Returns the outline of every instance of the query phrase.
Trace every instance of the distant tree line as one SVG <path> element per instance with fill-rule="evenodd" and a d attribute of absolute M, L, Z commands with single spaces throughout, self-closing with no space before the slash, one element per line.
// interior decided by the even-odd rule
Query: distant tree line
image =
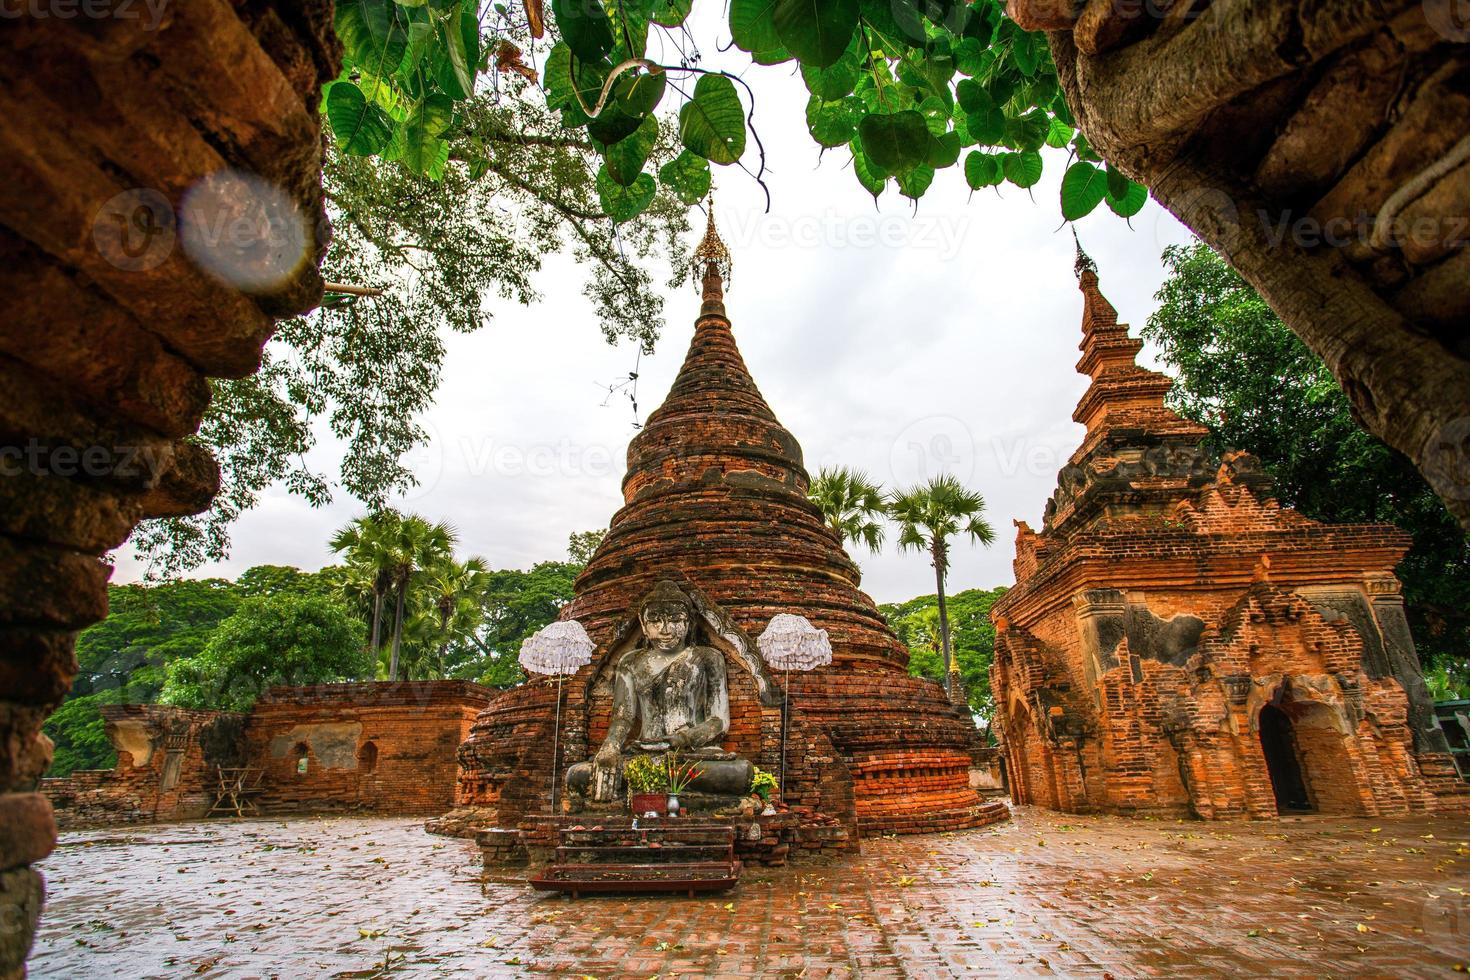
<path fill-rule="evenodd" d="M 522 640 L 552 620 L 572 597 L 574 580 L 600 539 L 600 531 L 573 534 L 570 549 L 578 561 L 544 561 L 528 569 L 488 570 L 481 559 L 454 559 L 452 529 L 431 525 L 411 515 L 394 515 L 377 523 L 409 522 L 406 574 L 402 551 L 381 596 L 350 548 L 347 563 L 309 573 L 287 566 L 256 566 L 232 581 L 214 578 L 110 586 L 110 616 L 80 634 L 77 646 L 79 671 L 71 693 L 45 725 L 56 747 L 49 775 L 58 776 L 80 769 L 106 768 L 116 763 L 98 708 L 111 703 L 166 703 L 186 707 L 245 711 L 269 685 L 383 679 L 393 676 L 394 637 L 397 641 L 397 676 L 402 679 L 464 679 L 502 688 L 524 681 L 517 659 Z M 375 609 L 379 636 L 373 641 Z"/>

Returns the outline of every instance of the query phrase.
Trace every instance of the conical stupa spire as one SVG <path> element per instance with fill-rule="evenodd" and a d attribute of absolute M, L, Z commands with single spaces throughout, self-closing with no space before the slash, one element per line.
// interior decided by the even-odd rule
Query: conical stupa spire
<path fill-rule="evenodd" d="M 1157 434 L 1203 435 L 1206 430 L 1180 417 L 1164 403 L 1173 383 L 1170 377 L 1137 365 L 1136 359 L 1144 343 L 1130 334 L 1127 324 L 1119 324 L 1117 310 L 1101 292 L 1096 265 L 1078 243 L 1076 269 L 1084 299 L 1082 326 L 1081 356 L 1076 369 L 1093 380 L 1073 415 L 1074 420 L 1087 426 L 1089 440 L 1109 427 L 1133 428 Z"/>
<path fill-rule="evenodd" d="M 714 195 L 712 189 L 707 202 L 707 228 L 704 237 L 693 253 L 691 264 L 694 283 L 702 292 L 701 315 L 714 314 L 724 316 L 723 295 L 732 278 L 733 263 L 729 250 L 719 235 L 716 226 L 714 212 Z"/>

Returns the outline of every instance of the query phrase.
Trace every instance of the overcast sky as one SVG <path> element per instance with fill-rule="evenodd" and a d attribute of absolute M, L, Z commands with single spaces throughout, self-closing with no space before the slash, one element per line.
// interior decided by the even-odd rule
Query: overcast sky
<path fill-rule="evenodd" d="M 970 194 L 959 166 L 940 173 L 916 209 L 891 188 L 877 207 L 851 174 L 846 150 L 819 155 L 804 126 L 805 88 L 787 67 L 750 68 L 745 73 L 757 95 L 756 123 L 766 147 L 772 203 L 767 215 L 760 188 L 736 168 L 717 168 L 718 222 L 735 259 L 727 309 L 747 364 L 773 410 L 802 445 L 810 472 L 832 463 L 859 467 L 886 486 L 903 486 L 948 470 L 985 495 L 998 539 L 993 547 L 955 546 L 950 590 L 1011 584 L 1015 518 L 1038 526 L 1059 468 L 1083 436 L 1070 416 L 1086 382 L 1076 371 L 1082 301 L 1073 275 L 1073 234 L 1060 220 L 1058 190 L 1066 154 L 1048 149 L 1046 176 L 1030 195 L 1013 187 Z M 448 357 L 435 407 L 422 420 L 433 441 L 409 461 L 422 484 L 395 504 L 459 528 L 462 553 L 482 555 L 493 567 L 522 567 L 565 556 L 568 533 L 606 526 L 620 503 L 627 442 L 635 432 L 630 402 L 606 391 L 636 366 L 633 348 L 607 346 L 580 287 L 583 276 L 568 259 L 549 260 L 537 284 L 546 299 L 530 308 L 495 301 L 493 322 L 476 334 L 448 336 Z M 1100 270 L 1103 289 L 1136 333 L 1156 307 L 1163 246 L 1190 240 L 1188 232 L 1152 202 L 1129 225 L 1103 207 L 1075 227 Z M 192 573 L 232 577 L 252 565 L 270 563 L 317 569 L 333 559 L 325 543 L 331 532 L 364 509 L 347 495 L 318 510 L 276 486 L 234 527 L 231 558 Z M 638 388 L 641 419 L 662 401 L 685 355 L 699 303 L 692 285 L 667 295 L 665 328 L 655 356 L 642 358 Z M 924 556 L 897 553 L 891 544 L 877 556 L 857 552 L 866 590 L 880 603 L 933 592 L 933 573 Z M 308 458 L 317 471 L 335 472 L 338 446 L 327 438 Z M 123 548 L 114 581 L 137 581 L 143 569 Z M 741 68 L 739 51 L 722 56 L 708 46 L 703 66 Z M 668 279 L 667 266 L 652 270 L 658 283 Z"/>

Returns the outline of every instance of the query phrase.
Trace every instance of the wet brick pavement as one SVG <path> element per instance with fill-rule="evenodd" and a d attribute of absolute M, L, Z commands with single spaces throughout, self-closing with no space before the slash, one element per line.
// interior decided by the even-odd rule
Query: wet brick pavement
<path fill-rule="evenodd" d="M 748 868 L 738 891 L 713 898 L 570 899 L 533 892 L 513 876 L 482 876 L 472 844 L 426 835 L 415 820 L 363 818 L 223 821 L 67 834 L 43 866 L 50 894 L 31 964 L 35 977 L 368 977 L 413 974 L 450 977 L 1013 977 L 1451 977 L 1470 951 L 1470 818 L 1366 821 L 1307 817 L 1266 824 L 1136 821 L 1072 816 L 1020 807 L 1013 823 L 974 832 L 866 841 L 861 856 L 782 869 Z"/>

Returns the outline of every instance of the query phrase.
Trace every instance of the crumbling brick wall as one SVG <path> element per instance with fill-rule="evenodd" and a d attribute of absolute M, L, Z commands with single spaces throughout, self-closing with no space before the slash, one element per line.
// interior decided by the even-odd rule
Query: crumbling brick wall
<path fill-rule="evenodd" d="M 41 780 L 41 790 L 52 803 L 59 828 L 195 819 L 205 816 L 215 799 L 217 766 L 238 764 L 241 757 L 244 714 L 190 710 L 158 705 L 109 705 L 102 708 L 107 734 L 118 755 L 115 769 L 74 772 L 67 777 Z"/>

